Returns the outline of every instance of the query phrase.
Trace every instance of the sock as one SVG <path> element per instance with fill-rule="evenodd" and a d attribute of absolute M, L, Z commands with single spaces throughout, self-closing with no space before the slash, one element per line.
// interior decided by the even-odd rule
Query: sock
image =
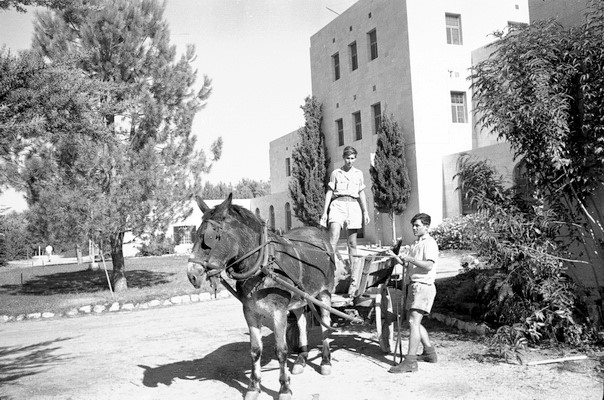
<path fill-rule="evenodd" d="M 434 347 L 426 347 L 428 346 L 424 347 L 423 354 L 429 355 L 430 354 L 435 354 L 435 350 Z"/>
<path fill-rule="evenodd" d="M 413 362 L 417 361 L 417 355 L 406 355 L 404 360 L 406 361 Z"/>

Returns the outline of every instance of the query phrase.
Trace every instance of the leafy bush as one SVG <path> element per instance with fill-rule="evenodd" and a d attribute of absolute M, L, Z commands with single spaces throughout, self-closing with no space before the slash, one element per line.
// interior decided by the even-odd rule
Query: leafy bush
<path fill-rule="evenodd" d="M 171 238 L 167 238 L 164 234 L 157 235 L 151 236 L 148 242 L 143 243 L 137 255 L 145 257 L 146 256 L 157 256 L 169 254 L 174 254 L 175 244 Z"/>
<path fill-rule="evenodd" d="M 467 250 L 472 248 L 472 244 L 476 239 L 476 233 L 474 229 L 474 221 L 477 217 L 473 214 L 445 219 L 437 227 L 430 231 L 430 235 L 434 237 L 438 244 L 440 250 L 448 250 L 452 249 Z"/>
<path fill-rule="evenodd" d="M 556 241 L 558 225 L 554 211 L 535 206 L 527 207 L 516 202 L 511 192 L 503 189 L 495 171 L 488 173 L 490 166 L 486 161 L 473 160 L 463 155 L 458 165 L 461 170 L 458 175 L 465 185 L 465 191 L 473 194 L 469 200 L 479 211 L 470 218 L 464 217 L 452 229 L 444 230 L 453 243 L 470 243 L 483 264 L 490 268 L 473 268 L 480 302 L 485 305 L 483 317 L 486 321 L 499 327 L 493 341 L 506 356 L 519 350 L 525 341 L 537 342 L 546 339 L 552 342 L 561 342 L 578 345 L 589 335 L 588 324 L 581 319 L 580 307 L 574 285 L 564 274 L 563 250 Z M 472 176 L 474 171 L 480 171 L 480 180 Z"/>

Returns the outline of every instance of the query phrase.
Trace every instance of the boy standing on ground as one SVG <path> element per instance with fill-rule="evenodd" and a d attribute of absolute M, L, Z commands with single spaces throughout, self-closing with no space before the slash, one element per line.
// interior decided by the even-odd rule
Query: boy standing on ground
<path fill-rule="evenodd" d="M 436 363 L 437 357 L 435 350 L 430 341 L 428 333 L 422 323 L 422 318 L 430 313 L 436 293 L 436 289 L 434 284 L 436 273 L 435 267 L 439 252 L 438 246 L 434 238 L 429 235 L 428 231 L 431 221 L 431 217 L 423 213 L 418 213 L 411 220 L 413 232 L 417 239 L 411 246 L 408 254 L 397 255 L 390 251 L 390 255 L 394 257 L 396 261 L 408 268 L 408 279 L 406 307 L 409 311 L 409 316 L 408 320 L 410 329 L 408 353 L 403 361 L 388 371 L 392 373 L 401 373 L 414 372 L 418 370 L 417 360 Z M 423 353 L 418 355 L 420 341 L 423 346 Z"/>

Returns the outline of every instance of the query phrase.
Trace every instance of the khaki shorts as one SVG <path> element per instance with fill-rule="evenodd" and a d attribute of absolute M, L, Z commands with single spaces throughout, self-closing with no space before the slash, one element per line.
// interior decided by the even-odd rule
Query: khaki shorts
<path fill-rule="evenodd" d="M 329 210 L 329 223 L 337 223 L 342 227 L 346 226 L 347 229 L 362 229 L 362 215 L 361 208 L 357 200 L 353 201 L 337 200 L 332 201 Z"/>
<path fill-rule="evenodd" d="M 408 285 L 407 290 L 407 299 L 406 308 L 409 310 L 417 310 L 425 315 L 429 314 L 433 305 L 436 293 L 436 289 L 434 284 L 425 284 L 416 282 Z"/>

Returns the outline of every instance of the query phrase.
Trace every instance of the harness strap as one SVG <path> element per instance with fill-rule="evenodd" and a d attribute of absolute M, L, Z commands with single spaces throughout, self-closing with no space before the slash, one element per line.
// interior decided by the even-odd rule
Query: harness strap
<path fill-rule="evenodd" d="M 348 315 L 332 307 L 327 305 L 305 292 L 296 287 L 280 277 L 273 271 L 269 268 L 263 267 L 262 271 L 272 279 L 286 288 L 294 292 L 299 295 L 303 298 L 309 303 L 313 303 L 335 315 L 357 323 L 365 323 L 362 319 Z M 329 327 L 327 328 L 333 329 Z"/>

